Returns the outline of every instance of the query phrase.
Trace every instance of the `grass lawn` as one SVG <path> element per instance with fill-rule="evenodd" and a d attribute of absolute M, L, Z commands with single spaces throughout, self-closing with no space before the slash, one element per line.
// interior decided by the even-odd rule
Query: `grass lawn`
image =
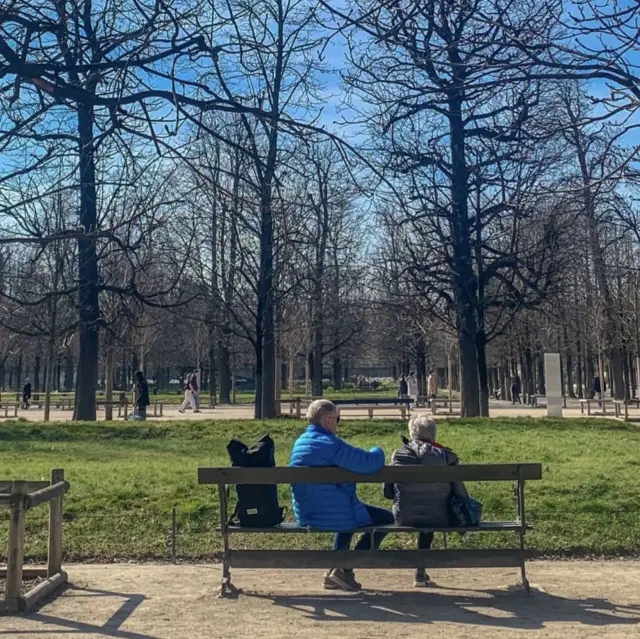
<path fill-rule="evenodd" d="M 0 422 L 0 479 L 20 478 L 33 479 L 47 478 L 52 467 L 63 467 L 72 488 L 65 501 L 65 550 L 70 558 L 167 558 L 170 551 L 171 509 L 176 507 L 178 523 L 178 554 L 184 557 L 203 557 L 220 548 L 220 539 L 215 533 L 219 503 L 214 489 L 197 485 L 196 470 L 199 465 L 229 465 L 225 446 L 232 437 L 252 442 L 268 430 L 276 441 L 278 464 L 286 465 L 292 442 L 305 425 L 290 419 L 270 422 L 231 421 L 128 424 L 113 423 L 39 424 L 20 422 Z M 640 554 L 640 430 L 632 425 L 597 419 L 517 419 L 439 421 L 439 441 L 455 450 L 467 463 L 542 462 L 544 480 L 527 483 L 527 516 L 536 527 L 529 537 L 529 546 L 545 554 Z M 364 448 L 379 443 L 389 456 L 406 430 L 403 422 L 345 422 L 341 425 L 343 438 Z M 484 502 L 484 518 L 515 518 L 516 509 L 510 483 L 478 483 L 469 485 L 472 495 Z M 330 535 L 256 535 L 231 539 L 235 547 L 329 547 Z M 46 547 L 46 507 L 40 507 L 27 514 L 27 555 L 42 558 Z M 473 536 L 466 544 L 471 547 L 493 544 L 510 545 L 516 542 L 514 534 Z M 390 506 L 378 485 L 360 485 L 360 498 L 371 503 Z M 0 556 L 5 557 L 8 511 L 0 510 Z M 411 535 L 388 538 L 385 544 L 407 548 L 415 543 Z M 289 505 L 288 486 L 280 487 L 281 504 Z M 449 540 L 451 545 L 459 544 L 457 537 Z"/>
<path fill-rule="evenodd" d="M 361 390 L 350 388 L 339 390 L 328 389 L 324 393 L 324 397 L 331 400 L 342 399 L 367 398 L 397 398 L 397 387 L 382 387 L 376 391 L 368 390 Z M 180 404 L 184 398 L 184 392 L 176 392 L 162 391 L 157 394 L 151 394 L 151 401 L 161 401 L 167 404 Z M 236 396 L 236 404 L 253 404 L 255 400 L 255 391 L 237 391 Z M 209 405 L 210 393 L 204 390 L 200 395 L 200 404 L 205 407 Z M 305 397 L 304 387 L 297 386 L 293 397 Z M 448 389 L 440 389 L 437 395 L 441 398 L 448 398 Z M 289 398 L 288 391 L 282 391 L 282 400 L 286 402 Z M 452 396 L 454 400 L 460 399 L 457 390 Z M 114 400 L 119 397 L 120 391 L 114 391 Z M 128 392 L 129 401 L 132 401 L 132 393 Z M 98 398 L 104 399 L 102 392 Z M 7 394 L 13 396 L 14 390 Z M 73 393 L 64 393 L 65 397 Z M 56 394 L 51 396 L 55 400 Z"/>

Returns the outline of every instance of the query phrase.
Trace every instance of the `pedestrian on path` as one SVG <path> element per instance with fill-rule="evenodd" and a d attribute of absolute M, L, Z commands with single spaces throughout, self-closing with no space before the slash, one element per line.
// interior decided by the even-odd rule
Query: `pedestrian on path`
<path fill-rule="evenodd" d="M 192 374 L 189 380 L 189 385 L 192 393 L 193 399 L 193 403 L 194 413 L 200 413 L 199 404 L 199 384 L 198 382 L 199 370 L 195 369 Z"/>
<path fill-rule="evenodd" d="M 190 380 L 186 380 L 188 381 L 184 384 L 184 400 L 179 409 L 178 410 L 179 413 L 184 413 L 187 408 L 190 407 L 196 412 L 196 406 L 192 388 L 191 389 Z"/>
<path fill-rule="evenodd" d="M 31 397 L 32 391 L 32 387 L 29 378 L 26 378 L 24 387 L 23 388 L 22 397 L 23 405 L 24 409 L 29 409 L 30 406 L 29 401 Z"/>

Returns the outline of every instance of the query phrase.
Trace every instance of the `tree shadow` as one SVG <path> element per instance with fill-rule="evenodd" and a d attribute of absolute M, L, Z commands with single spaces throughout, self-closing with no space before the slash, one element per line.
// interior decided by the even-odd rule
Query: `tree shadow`
<path fill-rule="evenodd" d="M 619 605 L 600 598 L 571 599 L 557 596 L 532 588 L 530 595 L 526 595 L 520 587 L 503 590 L 455 590 L 447 588 L 431 588 L 417 591 L 366 590 L 356 594 L 334 592 L 320 595 L 287 595 L 254 593 L 243 591 L 244 596 L 273 601 L 273 605 L 298 611 L 307 618 L 319 621 L 360 621 L 406 623 L 434 623 L 441 622 L 491 626 L 502 628 L 535 630 L 542 628 L 546 623 L 567 622 L 593 626 L 640 624 L 640 605 Z"/>
<path fill-rule="evenodd" d="M 159 639 L 151 635 L 124 630 L 120 628 L 147 597 L 141 594 L 130 594 L 100 590 L 91 588 L 82 588 L 69 585 L 63 590 L 58 592 L 58 596 L 64 593 L 67 597 L 78 598 L 82 597 L 93 598 L 105 597 L 125 600 L 119 608 L 101 625 L 57 616 L 41 612 L 42 608 L 50 603 L 51 599 L 45 599 L 34 611 L 24 615 L 24 619 L 41 623 L 43 627 L 27 630 L 0 630 L 0 636 L 17 637 L 21 635 L 29 635 L 44 636 L 52 634 L 59 635 L 92 634 L 120 639 Z"/>

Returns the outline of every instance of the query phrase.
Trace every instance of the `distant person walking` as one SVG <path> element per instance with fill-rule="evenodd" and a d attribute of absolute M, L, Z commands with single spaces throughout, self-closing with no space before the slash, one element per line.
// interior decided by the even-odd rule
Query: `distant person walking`
<path fill-rule="evenodd" d="M 602 399 L 604 395 L 603 394 L 603 390 L 606 391 L 606 383 L 602 385 L 600 377 L 596 376 L 593 382 L 593 392 L 594 398 L 598 399 Z M 599 402 L 599 406 L 602 406 L 601 402 Z"/>
<path fill-rule="evenodd" d="M 434 369 L 430 369 L 427 381 L 427 390 L 428 394 L 431 399 L 436 399 L 438 390 L 438 384 L 437 375 Z"/>
<path fill-rule="evenodd" d="M 198 369 L 195 369 L 192 374 L 189 380 L 189 385 L 191 389 L 193 398 L 193 403 L 194 413 L 200 412 L 199 405 L 199 390 L 198 377 L 199 373 Z"/>
<path fill-rule="evenodd" d="M 193 391 L 191 387 L 190 381 L 190 377 L 184 384 L 184 400 L 179 409 L 178 410 L 179 413 L 184 413 L 187 407 L 191 407 L 195 411 L 196 406 Z"/>
<path fill-rule="evenodd" d="M 408 385 L 404 373 L 401 377 L 399 384 L 398 391 L 398 395 L 400 399 L 406 399 L 408 396 Z"/>
<path fill-rule="evenodd" d="M 128 417 L 136 421 L 146 421 L 146 416 L 147 408 L 150 404 L 149 387 L 142 371 L 136 371 L 134 375 L 134 412 Z"/>
<path fill-rule="evenodd" d="M 522 389 L 522 384 L 519 375 L 515 374 L 512 378 L 511 390 L 512 396 L 512 404 L 522 404 L 521 397 L 520 397 Z"/>
<path fill-rule="evenodd" d="M 23 387 L 22 396 L 23 407 L 28 410 L 30 406 L 29 401 L 31 397 L 32 392 L 32 388 L 29 377 L 27 378 Z"/>
<path fill-rule="evenodd" d="M 418 386 L 416 378 L 413 371 L 411 371 L 407 378 L 408 394 L 413 403 L 417 405 L 418 393 Z"/>

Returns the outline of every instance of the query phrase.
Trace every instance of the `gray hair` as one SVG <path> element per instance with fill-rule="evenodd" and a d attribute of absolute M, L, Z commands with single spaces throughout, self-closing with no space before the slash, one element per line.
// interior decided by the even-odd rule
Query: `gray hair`
<path fill-rule="evenodd" d="M 312 401 L 308 407 L 306 415 L 308 423 L 323 426 L 327 416 L 332 415 L 337 413 L 337 407 L 331 401 L 324 399 L 317 399 L 319 400 Z"/>
<path fill-rule="evenodd" d="M 409 421 L 408 427 L 410 439 L 415 440 L 432 442 L 436 442 L 436 424 L 432 417 L 422 414 L 416 414 Z"/>

